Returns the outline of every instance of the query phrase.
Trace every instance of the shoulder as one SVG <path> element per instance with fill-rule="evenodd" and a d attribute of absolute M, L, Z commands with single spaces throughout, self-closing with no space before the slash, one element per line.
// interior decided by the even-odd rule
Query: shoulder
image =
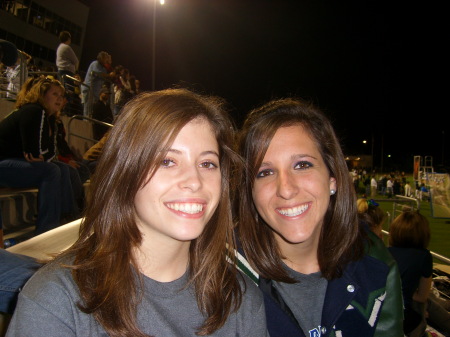
<path fill-rule="evenodd" d="M 67 299 L 71 299 L 70 302 L 78 302 L 79 298 L 79 292 L 75 282 L 74 281 L 70 269 L 63 267 L 61 263 L 68 262 L 58 259 L 57 259 L 41 267 L 30 279 L 22 290 L 21 295 L 32 301 L 39 303 L 44 307 L 52 307 L 58 302 L 64 302 L 63 298 Z"/>
<path fill-rule="evenodd" d="M 368 229 L 366 230 L 367 236 L 365 243 L 366 255 L 378 260 L 383 263 L 391 267 L 396 262 L 392 256 L 382 240 L 370 230 Z"/>
<path fill-rule="evenodd" d="M 41 113 L 44 109 L 39 103 L 29 103 L 25 104 L 18 109 L 18 111 L 32 111 Z"/>
<path fill-rule="evenodd" d="M 238 275 L 241 287 L 244 297 L 247 297 L 257 302 L 262 303 L 263 299 L 262 294 L 258 286 L 253 279 L 249 277 L 246 273 L 239 271 L 238 270 Z"/>
<path fill-rule="evenodd" d="M 254 282 L 246 275 L 238 271 L 242 290 L 242 300 L 241 305 L 236 314 L 238 331 L 242 332 L 245 335 L 267 336 L 266 314 L 265 310 L 263 294 Z"/>
<path fill-rule="evenodd" d="M 15 114 L 20 117 L 21 120 L 34 119 L 38 118 L 42 118 L 42 116 L 45 116 L 45 112 L 43 107 L 40 104 L 36 103 L 27 103 L 15 111 Z"/>
<path fill-rule="evenodd" d="M 398 269 L 396 261 L 390 253 L 382 240 L 368 229 L 365 244 L 365 254 L 359 260 L 349 264 L 345 269 L 344 274 L 358 281 L 367 290 L 370 288 L 377 289 L 385 288 L 389 281 L 391 273 L 398 274 Z"/>

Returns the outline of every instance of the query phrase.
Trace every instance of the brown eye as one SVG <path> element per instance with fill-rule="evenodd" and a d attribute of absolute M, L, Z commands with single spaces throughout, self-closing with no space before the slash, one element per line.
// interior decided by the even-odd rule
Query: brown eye
<path fill-rule="evenodd" d="M 259 172 L 256 176 L 256 178 L 264 178 L 264 177 L 272 175 L 274 173 L 271 170 L 267 169 L 265 170 L 263 170 Z"/>
<path fill-rule="evenodd" d="M 299 162 L 294 165 L 294 169 L 298 169 L 300 170 L 307 169 L 314 166 L 311 162 L 305 161 L 301 161 Z"/>

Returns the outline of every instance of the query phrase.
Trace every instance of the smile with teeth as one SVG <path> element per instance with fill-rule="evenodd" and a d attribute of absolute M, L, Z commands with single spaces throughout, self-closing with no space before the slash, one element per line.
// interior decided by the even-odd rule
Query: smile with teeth
<path fill-rule="evenodd" d="M 297 216 L 303 213 L 309 208 L 309 204 L 303 204 L 303 205 L 295 207 L 289 208 L 278 208 L 277 211 L 278 212 L 282 215 L 286 216 L 291 217 Z"/>
<path fill-rule="evenodd" d="M 167 206 L 167 207 L 176 211 L 177 211 L 190 214 L 194 214 L 202 212 L 203 208 L 203 204 L 197 203 L 169 203 L 165 205 Z"/>

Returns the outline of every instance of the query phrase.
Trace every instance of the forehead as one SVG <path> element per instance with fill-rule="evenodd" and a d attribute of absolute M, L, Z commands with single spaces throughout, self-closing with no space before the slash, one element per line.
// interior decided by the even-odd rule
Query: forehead
<path fill-rule="evenodd" d="M 309 145 L 313 146 L 317 148 L 316 140 L 306 128 L 301 124 L 294 124 L 296 125 L 283 126 L 278 128 L 275 132 L 270 142 L 269 147 L 270 147 L 274 144 L 276 144 L 282 148 L 283 148 L 283 144 L 292 146 L 297 145 Z"/>
<path fill-rule="evenodd" d="M 63 92 L 63 88 L 60 86 L 56 84 L 51 84 L 48 90 L 48 92 L 52 92 L 59 91 L 62 93 Z"/>

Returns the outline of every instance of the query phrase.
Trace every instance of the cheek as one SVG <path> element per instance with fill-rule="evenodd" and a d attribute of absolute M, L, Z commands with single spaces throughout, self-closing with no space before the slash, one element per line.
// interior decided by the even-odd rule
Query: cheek
<path fill-rule="evenodd" d="M 258 185 L 253 188 L 252 195 L 253 201 L 259 213 L 260 211 L 264 209 L 264 206 L 268 200 L 268 194 L 269 194 L 267 186 L 262 186 Z"/>
<path fill-rule="evenodd" d="M 222 190 L 222 180 L 220 174 L 219 176 L 214 178 L 210 185 L 212 187 L 211 192 L 215 199 L 217 199 L 217 203 L 220 198 L 221 198 Z"/>

